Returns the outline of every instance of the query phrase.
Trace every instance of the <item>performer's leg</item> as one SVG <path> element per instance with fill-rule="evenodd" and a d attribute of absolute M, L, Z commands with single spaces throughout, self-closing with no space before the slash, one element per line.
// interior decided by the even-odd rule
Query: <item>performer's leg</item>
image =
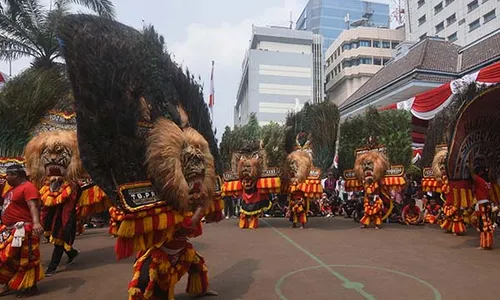
<path fill-rule="evenodd" d="M 307 216 L 305 211 L 301 213 L 300 213 L 299 217 L 301 225 L 301 229 L 305 228 L 305 224 L 307 223 Z"/>
<path fill-rule="evenodd" d="M 459 235 L 467 231 L 466 230 L 465 224 L 463 220 L 459 220 L 461 221 L 453 221 L 452 224 L 452 231 L 454 235 Z"/>
<path fill-rule="evenodd" d="M 248 228 L 253 229 L 257 229 L 259 225 L 259 214 L 254 215 L 250 216 L 249 217 L 249 221 Z"/>
<path fill-rule="evenodd" d="M 72 264 L 75 258 L 79 255 L 79 251 L 73 248 L 70 250 L 65 252 L 68 257 L 67 265 Z"/>
<path fill-rule="evenodd" d="M 53 251 L 51 260 L 45 274 L 46 277 L 50 277 L 55 274 L 58 266 L 65 251 L 63 246 L 55 245 L 54 244 L 54 249 Z"/>
<path fill-rule="evenodd" d="M 239 228 L 244 229 L 244 228 L 248 228 L 248 223 L 247 216 L 245 214 L 241 213 L 240 212 L 239 227 Z"/>
<path fill-rule="evenodd" d="M 442 226 L 440 227 L 446 231 L 444 232 L 450 233 L 451 231 L 452 223 L 450 219 L 449 218 L 445 218 L 443 222 L 442 222 L 440 226 Z"/>
<path fill-rule="evenodd" d="M 361 219 L 361 221 L 360 219 L 361 228 L 365 228 L 370 225 L 371 221 L 371 217 L 365 214 Z"/>
<path fill-rule="evenodd" d="M 374 217 L 375 229 L 380 229 L 380 227 L 382 223 L 382 217 L 380 216 L 376 216 Z"/>

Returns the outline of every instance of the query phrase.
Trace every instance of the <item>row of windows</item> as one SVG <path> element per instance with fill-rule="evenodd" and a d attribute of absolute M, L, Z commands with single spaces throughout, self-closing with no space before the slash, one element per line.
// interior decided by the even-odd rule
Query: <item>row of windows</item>
<path fill-rule="evenodd" d="M 496 9 L 494 9 L 484 15 L 483 16 L 483 25 L 496 18 Z M 475 30 L 481 26 L 480 22 L 480 18 L 477 19 L 468 24 L 469 29 L 469 33 Z M 454 33 L 448 36 L 447 39 L 449 42 L 453 42 L 457 40 L 457 32 L 454 32 Z M 442 22 L 437 25 L 436 26 L 436 34 L 438 33 L 444 29 L 444 23 Z M 427 33 L 425 33 L 418 38 L 422 40 L 426 38 L 427 37 Z"/>
<path fill-rule="evenodd" d="M 439 4 L 434 7 L 435 13 L 435 14 L 442 10 L 443 8 L 443 2 L 440 2 Z M 425 0 L 418 0 L 417 5 L 418 3 L 418 8 L 422 7 L 425 3 Z M 455 1 L 456 0 L 445 0 L 445 6 L 447 6 Z M 489 1 L 487 0 L 483 0 L 483 2 Z"/>
<path fill-rule="evenodd" d="M 347 59 L 338 64 L 333 70 L 326 75 L 326 81 L 327 83 L 338 75 L 343 69 L 357 66 L 362 65 L 376 65 L 383 66 L 387 64 L 390 58 L 380 57 L 362 57 L 364 56 L 352 59 Z"/>
<path fill-rule="evenodd" d="M 362 47 L 384 48 L 385 49 L 395 49 L 399 45 L 399 41 L 382 40 L 378 40 L 364 39 L 365 40 L 360 40 L 349 42 L 344 42 L 341 46 L 337 48 L 333 55 L 327 58 L 327 66 L 340 56 L 341 52 L 348 50 L 355 49 Z"/>
<path fill-rule="evenodd" d="M 469 13 L 473 11 L 479 7 L 479 0 L 473 0 L 467 5 Z M 446 19 L 447 23 L 448 26 L 456 21 L 456 14 L 454 13 Z M 443 2 L 440 2 L 439 4 L 434 7 L 434 14 L 438 14 L 439 12 L 443 10 Z M 425 14 L 418 19 L 418 24 L 419 26 L 423 25 L 426 21 L 426 16 Z M 441 31 L 444 27 L 444 21 L 443 21 L 436 26 L 436 30 L 437 32 Z M 445 0 L 447 6 L 455 0 Z M 419 0 L 419 8 L 421 6 L 420 2 L 422 2 L 422 6 L 425 2 L 425 0 Z M 481 0 L 483 4 L 489 0 Z M 438 30 L 438 25 L 439 27 L 439 31 Z"/>

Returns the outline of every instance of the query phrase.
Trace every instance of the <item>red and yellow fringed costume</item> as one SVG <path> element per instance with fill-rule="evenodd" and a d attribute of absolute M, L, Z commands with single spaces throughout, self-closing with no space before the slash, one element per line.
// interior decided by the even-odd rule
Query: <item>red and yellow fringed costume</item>
<path fill-rule="evenodd" d="M 434 224 L 438 223 L 438 217 L 441 211 L 441 206 L 437 204 L 436 203 L 433 207 L 430 203 L 426 207 L 425 223 Z"/>
<path fill-rule="evenodd" d="M 493 236 L 494 228 L 493 223 L 491 219 L 492 209 L 490 202 L 477 203 L 477 209 L 475 213 L 477 220 L 477 229 L 480 233 L 480 248 L 490 250 L 493 248 Z"/>
<path fill-rule="evenodd" d="M 12 244 L 17 228 L 8 228 L 4 225 L 0 225 L 0 284 L 4 284 L 8 286 L 9 290 L 20 290 L 33 287 L 36 283 L 44 278 L 44 274 L 40 260 L 40 241 L 38 236 L 32 234 L 32 228 L 30 223 L 23 226 L 25 233 L 21 247 L 14 247 Z"/>
<path fill-rule="evenodd" d="M 456 235 L 466 232 L 466 228 L 464 220 L 463 212 L 461 208 L 461 204 L 456 202 L 454 197 L 450 193 L 450 187 L 448 179 L 446 175 L 443 175 L 441 182 L 442 184 L 441 189 L 442 193 L 442 197 L 444 197 L 445 203 L 443 207 L 444 219 L 441 225 L 440 224 L 441 228 Z"/>
<path fill-rule="evenodd" d="M 200 93 L 200 86 L 180 69 L 163 50 L 163 41 L 151 26 L 148 31 L 141 32 L 110 19 L 86 15 L 70 15 L 61 22 L 58 36 L 65 53 L 64 57 L 73 86 L 78 88 L 73 89 L 78 119 L 78 142 L 84 163 L 88 163 L 87 169 L 90 176 L 114 202 L 114 207 L 110 209 L 111 221 L 110 232 L 116 236 L 115 253 L 119 260 L 136 254 L 133 277 L 128 286 L 128 299 L 140 300 L 153 299 L 174 299 L 174 286 L 184 274 L 189 274 L 187 292 L 193 295 L 202 296 L 210 294 L 205 263 L 203 259 L 193 248 L 189 240 L 202 234 L 202 217 L 207 222 L 221 220 L 223 207 L 220 197 L 215 193 L 216 181 L 214 156 L 217 157 L 217 147 L 207 109 L 197 109 L 206 106 Z M 103 76 L 97 81 L 85 75 L 91 69 Z M 113 56 L 121 58 L 107 61 L 107 65 L 94 63 Z M 99 52 L 93 51 L 95 43 L 99 44 Z M 145 56 L 152 58 L 146 62 Z M 105 84 L 112 81 L 113 85 Z"/>
<path fill-rule="evenodd" d="M 357 149 L 355 153 L 356 157 L 354 170 L 344 170 L 344 177 L 346 180 L 346 190 L 351 191 L 359 191 L 364 190 L 364 212 L 365 216 L 359 221 L 364 228 L 373 221 L 377 229 L 385 219 L 389 217 L 393 210 L 394 204 L 390 194 L 391 189 L 399 190 L 405 184 L 404 173 L 404 167 L 399 165 L 395 166 L 391 166 L 385 154 L 385 148 L 377 143 L 375 138 L 371 137 L 368 140 L 368 147 Z"/>
<path fill-rule="evenodd" d="M 365 196 L 364 205 L 364 215 L 360 221 L 363 227 L 367 227 L 373 222 L 376 227 L 378 227 L 382 224 L 383 210 L 383 206 L 384 208 L 383 202 L 381 198 L 375 195 L 374 201 L 370 201 Z"/>
<path fill-rule="evenodd" d="M 262 147 L 257 140 L 245 146 L 240 152 L 233 154 L 233 170 L 224 174 L 225 180 L 222 190 L 223 196 L 241 196 L 242 201 L 240 210 L 239 225 L 240 229 L 255 229 L 259 227 L 259 217 L 273 206 L 268 194 L 280 192 L 281 181 L 277 176 L 277 170 L 273 169 L 266 169 L 266 163 Z"/>
<path fill-rule="evenodd" d="M 46 232 L 45 235 L 50 237 L 50 243 L 60 246 L 63 246 L 66 251 L 70 251 L 75 240 L 76 222 L 76 208 L 78 192 L 77 187 L 69 182 L 64 182 L 58 190 L 53 192 L 50 189 L 50 182 L 47 180 L 45 184 L 40 190 L 42 205 L 40 216 L 42 226 L 43 226 Z"/>

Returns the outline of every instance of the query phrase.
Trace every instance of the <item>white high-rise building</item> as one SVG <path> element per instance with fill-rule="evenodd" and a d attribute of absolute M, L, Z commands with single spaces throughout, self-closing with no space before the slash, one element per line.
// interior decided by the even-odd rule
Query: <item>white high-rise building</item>
<path fill-rule="evenodd" d="M 497 16 L 500 12 L 500 0 L 407 0 L 406 3 L 406 20 L 405 25 L 406 35 L 406 39 L 410 41 L 416 41 L 421 40 L 428 36 L 436 36 L 444 38 L 449 41 L 461 46 L 467 45 L 499 29 L 500 27 L 500 20 Z"/>
<path fill-rule="evenodd" d="M 311 32 L 279 27 L 253 27 L 251 41 L 242 65 L 242 74 L 238 91 L 236 103 L 234 109 L 234 125 L 243 125 L 247 123 L 251 114 L 255 113 L 260 125 L 264 125 L 270 122 L 284 123 L 288 113 L 301 108 L 306 102 L 315 103 L 323 101 L 324 95 L 324 75 L 322 49 L 322 37 Z"/>

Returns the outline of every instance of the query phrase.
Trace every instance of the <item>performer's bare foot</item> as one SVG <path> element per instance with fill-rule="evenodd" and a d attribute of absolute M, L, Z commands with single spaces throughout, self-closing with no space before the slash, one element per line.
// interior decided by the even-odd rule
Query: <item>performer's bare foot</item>
<path fill-rule="evenodd" d="M 480 250 L 484 250 L 486 249 L 482 247 L 478 247 L 475 249 Z"/>
<path fill-rule="evenodd" d="M 379 226 L 375 226 L 375 229 L 378 230 L 381 228 Z"/>
<path fill-rule="evenodd" d="M 360 228 L 363 229 L 367 228 L 367 226 L 365 225 L 361 225 Z"/>
<path fill-rule="evenodd" d="M 305 227 L 306 226 L 302 225 L 301 224 L 300 229 L 304 229 Z"/>

